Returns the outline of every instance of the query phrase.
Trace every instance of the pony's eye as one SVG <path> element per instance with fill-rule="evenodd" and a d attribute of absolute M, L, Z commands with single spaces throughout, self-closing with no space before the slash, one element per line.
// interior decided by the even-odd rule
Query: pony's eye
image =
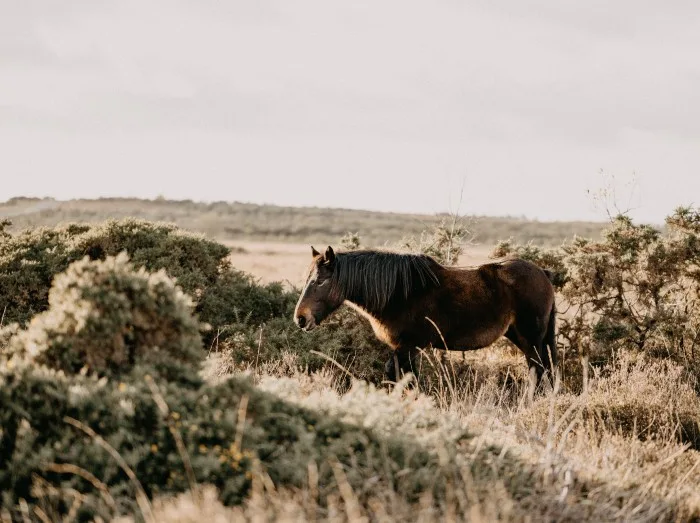
<path fill-rule="evenodd" d="M 328 283 L 329 280 L 324 280 L 323 282 L 319 283 L 317 281 L 316 285 L 320 287 L 323 286 L 327 283 Z"/>

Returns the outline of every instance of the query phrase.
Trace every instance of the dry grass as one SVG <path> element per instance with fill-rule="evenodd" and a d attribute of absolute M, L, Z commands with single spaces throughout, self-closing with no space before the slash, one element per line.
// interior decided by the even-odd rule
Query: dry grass
<path fill-rule="evenodd" d="M 378 434 L 404 434 L 447 459 L 447 449 L 457 449 L 453 457 L 459 469 L 442 501 L 424 497 L 416 505 L 399 498 L 389 489 L 378 490 L 368 502 L 360 505 L 338 476 L 339 491 L 325 500 L 314 499 L 313 473 L 310 468 L 310 487 L 297 491 L 279 490 L 262 476 L 252 497 L 245 506 L 234 509 L 219 507 L 215 521 L 457 521 L 693 521 L 700 516 L 700 453 L 684 440 L 683 425 L 700 421 L 700 401 L 678 367 L 625 354 L 589 382 L 587 394 L 579 396 L 548 392 L 528 402 L 524 373 L 513 372 L 509 384 L 498 372 L 485 379 L 476 376 L 490 365 L 494 370 L 516 364 L 507 348 L 497 348 L 486 353 L 483 368 L 470 367 L 471 377 L 460 386 L 454 376 L 444 376 L 458 386 L 433 387 L 429 395 L 401 387 L 390 391 L 355 381 L 349 391 L 340 395 L 333 387 L 333 372 L 308 375 L 296 368 L 289 354 L 276 365 L 247 371 L 254 374 L 260 387 L 299 405 L 342 418 L 345 422 L 373 428 Z M 196 521 L 201 512 L 187 495 L 155 505 L 159 521 Z M 472 436 L 466 441 L 459 437 L 465 430 Z M 212 511 L 211 503 L 201 510 Z"/>

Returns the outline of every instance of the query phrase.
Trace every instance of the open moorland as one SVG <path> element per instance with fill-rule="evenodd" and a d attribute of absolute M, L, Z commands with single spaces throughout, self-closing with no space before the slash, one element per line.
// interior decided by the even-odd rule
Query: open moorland
<path fill-rule="evenodd" d="M 19 231 L 29 227 L 54 226 L 63 223 L 99 223 L 105 220 L 131 217 L 157 222 L 173 223 L 186 230 L 201 233 L 230 247 L 233 265 L 237 268 L 252 274 L 267 283 L 277 281 L 298 285 L 308 262 L 309 245 L 337 244 L 346 233 L 357 233 L 363 245 L 371 247 L 399 247 L 406 239 L 418 238 L 442 223 L 452 225 L 455 217 L 448 215 L 403 214 L 341 209 L 286 207 L 230 202 L 202 203 L 187 201 L 153 200 L 118 198 L 61 201 L 48 198 L 19 198 L 0 203 L 0 217 L 13 221 L 8 231 Z M 557 246 L 574 237 L 599 238 L 605 224 L 592 222 L 541 222 L 512 217 L 460 216 L 459 223 L 467 229 L 464 239 L 470 240 L 463 250 L 459 263 L 468 265 L 484 262 L 497 242 L 510 239 L 520 244 L 530 243 L 543 246 Z"/>
<path fill-rule="evenodd" d="M 121 200 L 59 202 L 16 198 L 0 206 L 0 274 L 0 515 L 4 520 L 49 521 L 697 521 L 700 516 L 700 249 L 700 213 L 695 209 L 677 209 L 661 230 L 618 216 L 607 224 L 542 224 L 506 219 L 449 222 L 450 217 L 405 217 L 355 211 L 288 209 L 231 204 Z M 364 319 L 344 308 L 312 332 L 303 332 L 291 322 L 300 279 L 281 284 L 310 260 L 307 242 L 332 243 L 348 250 L 364 245 L 388 245 L 405 252 L 425 252 L 446 264 L 468 265 L 490 257 L 521 256 L 553 271 L 557 294 L 560 376 L 532 392 L 523 356 L 504 341 L 468 354 L 422 351 L 420 378 L 389 385 L 382 374 L 388 353 Z"/>
<path fill-rule="evenodd" d="M 13 222 L 13 230 L 71 222 L 96 223 L 112 218 L 134 217 L 151 221 L 163 221 L 175 224 L 184 229 L 202 233 L 221 242 L 240 241 L 302 243 L 327 243 L 336 241 L 348 232 L 358 232 L 366 245 L 377 246 L 396 243 L 406 236 L 417 236 L 443 221 L 453 219 L 448 215 L 402 214 L 343 209 L 285 207 L 232 202 L 199 203 L 190 201 L 149 200 L 118 198 L 61 201 L 50 199 L 14 198 L 0 204 L 0 218 L 10 218 Z M 488 217 L 474 216 L 466 218 L 470 232 L 480 244 L 490 245 L 504 239 L 512 238 L 519 243 L 531 242 L 538 245 L 557 245 L 575 236 L 598 238 L 604 224 L 591 222 L 540 222 L 514 217 Z"/>

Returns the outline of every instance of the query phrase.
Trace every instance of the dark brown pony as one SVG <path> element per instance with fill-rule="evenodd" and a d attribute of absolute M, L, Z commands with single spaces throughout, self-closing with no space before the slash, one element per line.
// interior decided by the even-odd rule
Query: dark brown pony
<path fill-rule="evenodd" d="M 394 351 L 385 368 L 389 379 L 399 380 L 400 372 L 417 371 L 414 362 L 418 349 L 428 347 L 464 351 L 486 347 L 504 335 L 525 354 L 531 373 L 535 373 L 538 384 L 545 370 L 552 372 L 557 364 L 557 349 L 555 341 L 555 313 L 554 292 L 549 273 L 529 262 L 517 259 L 485 264 L 474 268 L 456 268 L 443 266 L 428 256 L 365 250 L 335 254 L 331 246 L 322 254 L 312 248 L 313 258 L 306 283 L 295 310 L 294 320 L 304 330 L 312 330 L 345 302 L 368 318 L 377 337 Z M 395 368 L 395 358 L 400 368 Z"/>

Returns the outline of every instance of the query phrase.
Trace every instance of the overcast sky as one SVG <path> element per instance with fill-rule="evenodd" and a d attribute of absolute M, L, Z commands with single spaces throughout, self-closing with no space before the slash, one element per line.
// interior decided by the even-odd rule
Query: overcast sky
<path fill-rule="evenodd" d="M 0 0 L 0 200 L 19 195 L 59 197 L 140 196 L 342 207 L 421 212 L 454 210 L 464 182 L 463 212 L 493 215 L 521 215 L 543 219 L 603 219 L 586 192 L 602 186 L 601 168 L 624 186 L 636 172 L 635 191 L 619 188 L 619 206 L 632 206 L 635 218 L 658 222 L 678 204 L 700 204 L 700 4 L 694 1 L 608 0 L 573 1 L 348 0 L 113 0 Z"/>

